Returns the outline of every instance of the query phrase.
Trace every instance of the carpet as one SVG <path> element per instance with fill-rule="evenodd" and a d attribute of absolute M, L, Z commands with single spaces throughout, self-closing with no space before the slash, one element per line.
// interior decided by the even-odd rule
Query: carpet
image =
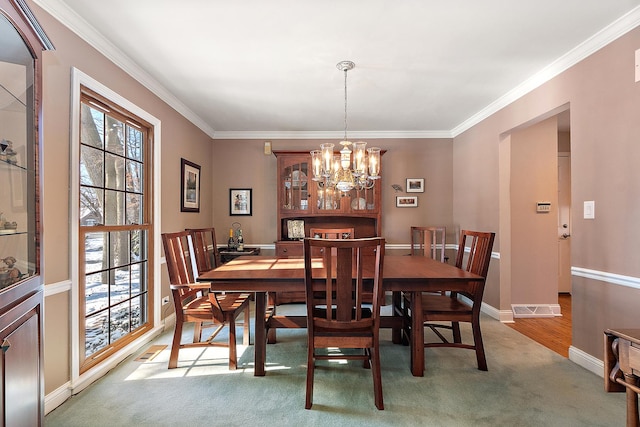
<path fill-rule="evenodd" d="M 409 347 L 391 344 L 389 330 L 381 330 L 381 360 L 385 411 L 378 411 L 374 406 L 371 373 L 358 362 L 321 363 L 315 374 L 314 403 L 312 410 L 303 409 L 306 371 L 306 329 L 278 330 L 278 343 L 267 347 L 266 377 L 253 377 L 253 347 L 238 346 L 238 371 L 228 371 L 227 348 L 193 348 L 180 351 L 178 369 L 167 370 L 169 348 L 162 350 L 152 359 L 141 363 L 130 357 L 101 379 L 68 400 L 45 417 L 45 426 L 255 426 L 263 425 L 286 426 L 414 426 L 621 426 L 625 424 L 625 398 L 623 393 L 605 393 L 603 387 L 603 379 L 491 318 L 484 316 L 482 322 L 489 372 L 477 371 L 474 351 L 440 348 L 425 349 L 425 377 L 413 377 L 409 370 Z M 171 335 L 170 331 L 157 338 L 153 345 L 171 345 Z M 463 337 L 470 338 L 470 328 L 463 328 Z M 192 330 L 185 330 L 184 337 L 188 340 Z"/>

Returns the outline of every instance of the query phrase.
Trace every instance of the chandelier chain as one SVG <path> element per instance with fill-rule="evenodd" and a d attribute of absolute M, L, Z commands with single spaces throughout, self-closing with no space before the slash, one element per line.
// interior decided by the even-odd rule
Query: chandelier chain
<path fill-rule="evenodd" d="M 347 74 L 348 70 L 346 67 L 344 70 L 344 105 L 345 103 L 344 110 L 344 141 L 347 141 Z"/>

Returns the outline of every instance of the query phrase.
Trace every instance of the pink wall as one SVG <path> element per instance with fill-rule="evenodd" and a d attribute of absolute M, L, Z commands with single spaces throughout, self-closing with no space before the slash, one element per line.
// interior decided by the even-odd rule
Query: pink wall
<path fill-rule="evenodd" d="M 448 227 L 448 242 L 453 243 L 457 241 L 457 232 L 452 221 L 452 145 L 450 139 L 387 139 L 383 140 L 367 140 L 369 146 L 378 146 L 387 151 L 382 158 L 383 211 L 382 233 L 389 244 L 408 244 L 410 239 L 409 226 L 414 225 L 443 225 Z M 214 194 L 213 222 L 217 229 L 228 230 L 232 222 L 237 221 L 242 224 L 246 244 L 272 244 L 276 239 L 277 208 L 276 199 L 276 156 L 265 156 L 263 152 L 264 140 L 214 140 L 213 190 Z M 253 188 L 253 216 L 229 216 L 229 188 Z M 425 193 L 409 193 L 418 196 L 418 208 L 395 208 L 395 195 L 406 195 L 406 178 L 425 178 Z M 322 140 L 272 140 L 273 150 L 292 150 L 309 151 L 318 147 Z M 396 194 L 390 184 L 400 184 L 403 191 Z"/>
<path fill-rule="evenodd" d="M 637 166 L 640 149 L 637 138 L 640 133 L 640 90 L 634 79 L 634 52 L 640 45 L 640 28 L 636 28 L 553 79 L 454 138 L 454 221 L 465 227 L 499 229 L 501 219 L 498 211 L 500 188 L 506 184 L 500 180 L 510 178 L 500 174 L 500 141 L 517 128 L 545 117 L 563 105 L 569 104 L 571 117 L 572 223 L 571 267 L 596 270 L 602 279 L 589 279 L 573 274 L 573 347 L 602 360 L 602 331 L 608 327 L 637 325 L 637 303 L 640 299 L 640 289 L 614 283 L 609 274 L 617 274 L 640 278 L 640 259 L 635 248 L 640 236 L 637 220 L 640 215 L 640 170 Z M 511 302 L 508 287 L 516 286 L 507 279 L 515 267 L 511 265 L 501 266 L 503 258 L 509 258 L 505 250 L 513 251 L 520 243 L 513 238 L 510 247 L 501 249 L 503 242 L 499 235 L 501 261 L 493 260 L 490 272 L 499 269 L 503 282 L 489 278 L 488 295 L 499 296 L 499 308 L 505 310 Z M 582 203 L 593 199 L 596 203 L 596 220 L 582 220 Z M 483 165 L 482 172 L 468 167 L 473 160 Z"/>

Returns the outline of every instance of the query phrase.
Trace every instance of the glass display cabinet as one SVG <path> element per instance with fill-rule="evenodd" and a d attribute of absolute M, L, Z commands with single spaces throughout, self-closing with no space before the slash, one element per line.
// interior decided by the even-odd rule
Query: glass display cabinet
<path fill-rule="evenodd" d="M 275 245 L 277 256 L 302 256 L 302 238 L 309 235 L 310 228 L 354 228 L 355 238 L 381 236 L 382 210 L 381 205 L 382 179 L 377 179 L 374 185 L 370 188 L 353 189 L 343 192 L 334 187 L 325 186 L 323 182 L 313 180 L 312 159 L 310 151 L 280 151 L 276 150 L 272 152 L 277 157 L 277 238 Z M 294 295 L 294 293 L 278 293 L 276 297 L 277 303 L 304 301 L 304 294 Z"/>
<path fill-rule="evenodd" d="M 38 116 L 40 103 L 40 56 L 43 50 L 53 47 L 23 0 L 0 0 L 0 178 L 2 182 L 0 189 L 0 328 L 2 384 L 0 390 L 1 425 L 42 425 L 44 414 L 44 390 L 42 338 L 43 332 L 42 308 L 44 291 L 40 274 L 40 190 Z"/>

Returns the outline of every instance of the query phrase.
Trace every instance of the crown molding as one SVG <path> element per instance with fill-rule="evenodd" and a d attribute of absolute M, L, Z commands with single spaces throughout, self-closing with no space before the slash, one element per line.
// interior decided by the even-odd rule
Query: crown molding
<path fill-rule="evenodd" d="M 97 31 L 65 3 L 60 0 L 32 0 L 39 6 L 93 47 L 111 61 L 178 112 L 212 138 L 215 130 L 185 105 L 162 85 L 141 68 L 137 64 Z"/>
<path fill-rule="evenodd" d="M 595 52 L 640 25 L 640 5 L 574 48 L 510 91 L 451 130 L 452 137 L 456 137 L 518 99 L 544 84 Z"/>
<path fill-rule="evenodd" d="M 344 131 L 219 131 L 214 133 L 213 139 L 314 139 L 344 139 Z M 449 139 L 453 137 L 450 131 L 350 131 L 348 134 L 348 140 L 369 139 L 385 139 L 402 138 L 406 139 L 415 138 L 444 138 Z"/>

